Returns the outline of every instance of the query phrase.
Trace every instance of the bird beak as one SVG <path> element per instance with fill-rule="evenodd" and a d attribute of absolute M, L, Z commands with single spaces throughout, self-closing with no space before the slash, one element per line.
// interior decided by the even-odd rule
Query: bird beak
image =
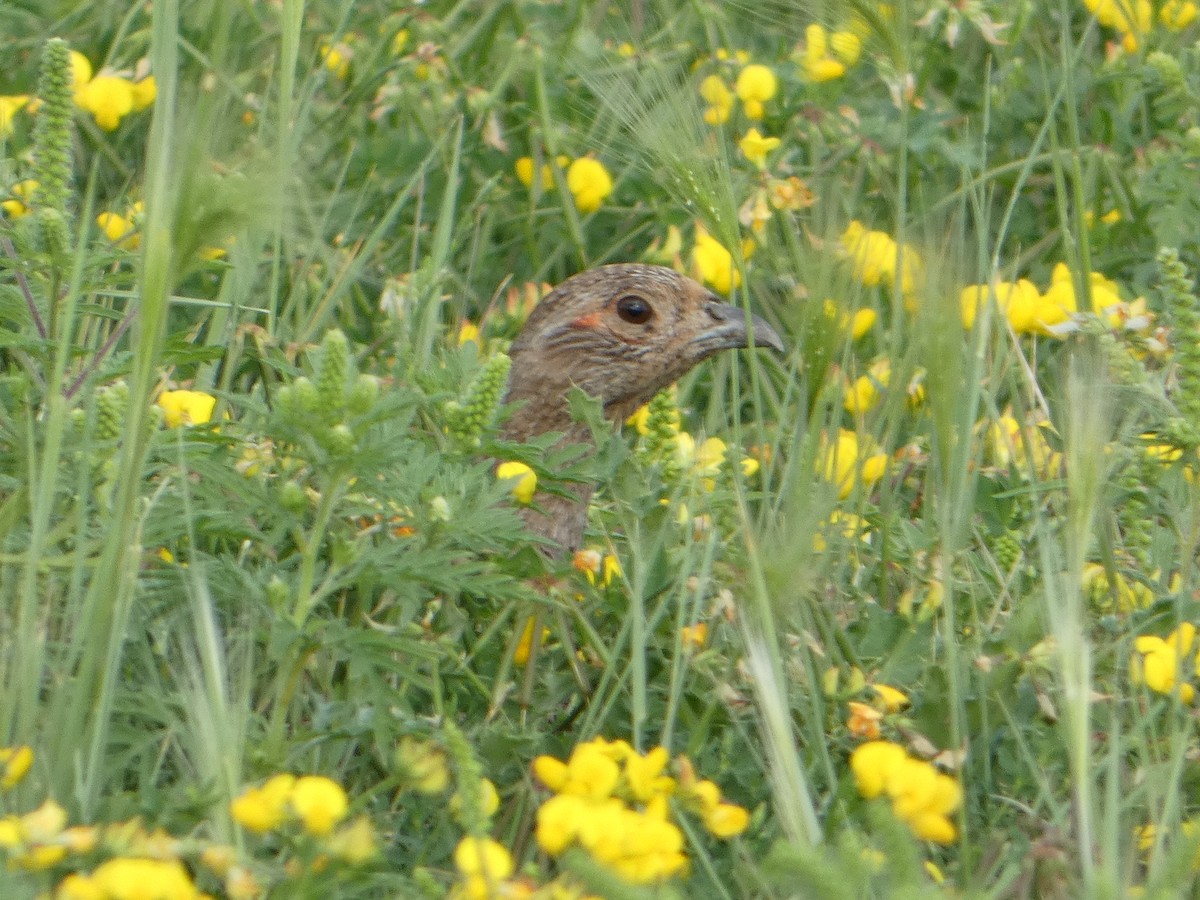
<path fill-rule="evenodd" d="M 785 353 L 785 345 L 776 331 L 763 319 L 756 315 L 748 315 L 746 311 L 735 306 L 714 301 L 708 303 L 705 308 L 707 313 L 713 320 L 713 324 L 701 332 L 697 342 L 713 352 L 720 350 L 749 347 L 752 335 L 754 347 L 769 347 L 780 353 Z"/>

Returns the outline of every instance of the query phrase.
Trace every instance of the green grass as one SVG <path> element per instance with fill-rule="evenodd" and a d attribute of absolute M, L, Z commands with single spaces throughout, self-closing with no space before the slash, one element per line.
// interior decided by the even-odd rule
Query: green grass
<path fill-rule="evenodd" d="M 1195 681 L 1195 655 L 1150 642 L 1197 620 L 1200 301 L 1196 297 L 1200 72 L 1196 23 L 1177 30 L 1159 19 L 1129 48 L 1103 8 L 1098 23 L 1082 4 L 796 3 L 336 3 L 14 3 L 0 11 L 7 56 L 0 95 L 35 94 L 46 41 L 55 35 L 117 76 L 155 75 L 158 98 L 108 132 L 84 109 L 70 109 L 69 177 L 56 197 L 49 106 L 0 114 L 0 193 L 37 178 L 30 214 L 0 220 L 0 747 L 32 747 L 31 772 L 0 792 L 0 815 L 23 817 L 51 797 L 98 841 L 28 870 L 31 846 L 67 840 L 0 819 L 0 894 L 46 896 L 115 857 L 180 857 L 210 895 L 236 896 L 236 883 L 199 856 L 222 845 L 270 896 L 466 896 L 453 851 L 466 834 L 498 840 L 532 886 L 568 875 L 601 897 L 1129 896 L 1176 897 L 1196 891 L 1196 720 L 1189 696 L 1156 689 Z M 740 283 L 731 296 L 778 326 L 791 352 L 725 354 L 685 377 L 669 403 L 697 443 L 719 436 L 731 455 L 708 473 L 676 459 L 670 433 L 600 430 L 597 454 L 502 442 L 493 421 L 465 436 L 449 409 L 472 402 L 473 380 L 520 330 L 520 300 L 591 265 L 650 258 L 690 271 L 697 226 L 729 248 Z M 600 737 L 685 757 L 751 820 L 733 839 L 709 835 L 681 786 L 673 805 L 691 865 L 664 884 L 629 886 L 580 850 L 553 859 L 537 845 L 537 811 L 548 795 L 529 767 Z M 878 706 L 881 734 L 962 785 L 950 843 L 920 842 L 884 801 L 858 795 L 850 701 Z M 587 545 L 621 564 L 607 585 L 564 563 L 547 574 L 493 468 L 496 458 L 527 462 L 545 488 L 580 478 L 598 481 Z M 279 772 L 331 777 L 377 836 L 371 859 L 352 863 L 293 823 L 262 837 L 236 823 L 229 802 Z M 959 293 L 968 285 L 1029 279 L 1044 304 L 1056 263 L 1066 263 L 1078 309 L 1055 334 L 1029 332 L 999 288 L 964 328 Z M 734 97 L 725 124 L 705 122 L 704 76 L 736 82 L 740 51 L 778 76 L 778 90 L 756 123 Z M 615 182 L 598 211 L 580 212 L 562 168 L 526 188 L 514 174 L 519 156 L 550 164 L 559 156 L 599 158 Z M 851 220 L 897 244 L 920 277 L 865 279 L 841 241 Z M 858 33 L 862 55 L 828 82 L 803 77 L 807 27 Z M 887 458 L 882 477 L 831 483 L 827 455 L 839 428 Z M 216 396 L 211 423 L 169 429 L 155 405 L 164 388 Z M 847 409 L 850 385 L 883 358 L 891 372 L 867 409 Z M 140 203 L 135 240 L 106 238 L 95 217 Z M 750 126 L 782 140 L 759 170 L 738 148 Z M 871 684 L 904 690 L 909 705 L 884 712 Z M 857 340 L 838 321 L 862 309 L 877 321 Z M 156 852 L 129 820 L 183 841 Z M 499 788 L 499 810 L 484 810 L 479 778 Z M 1113 289 L 1125 303 L 1117 314 L 1091 311 Z M 760 193 L 770 211 L 759 230 L 748 225 Z M 803 186 L 811 201 L 771 205 Z"/>

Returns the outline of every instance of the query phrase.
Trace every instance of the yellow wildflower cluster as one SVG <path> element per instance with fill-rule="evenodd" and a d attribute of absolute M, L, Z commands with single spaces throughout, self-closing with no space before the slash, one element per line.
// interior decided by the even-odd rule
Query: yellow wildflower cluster
<path fill-rule="evenodd" d="M 117 75 L 103 73 L 93 76 L 93 69 L 89 60 L 77 51 L 71 51 L 74 99 L 76 106 L 90 113 L 99 127 L 107 131 L 115 131 L 123 118 L 133 112 L 139 112 L 149 107 L 156 99 L 156 83 L 153 76 L 148 76 L 136 81 Z"/>
<path fill-rule="evenodd" d="M 698 477 L 704 490 L 711 492 L 716 488 L 715 478 L 719 473 L 723 464 L 729 457 L 729 446 L 719 437 L 708 437 L 697 446 L 694 438 L 689 432 L 681 431 L 675 437 L 675 447 L 677 462 L 681 470 Z M 745 477 L 750 477 L 758 472 L 760 465 L 757 459 L 739 453 L 737 461 Z"/>
<path fill-rule="evenodd" d="M 8 218 L 15 219 L 28 214 L 31 208 L 32 197 L 39 186 L 38 180 L 26 179 L 14 184 L 10 189 L 10 197 L 0 203 L 0 207 Z"/>
<path fill-rule="evenodd" d="M 846 726 L 853 737 L 866 740 L 878 740 L 881 733 L 880 725 L 885 715 L 897 713 L 909 704 L 909 699 L 904 692 L 885 684 L 869 685 L 875 695 L 873 703 L 867 703 L 856 701 L 848 701 L 849 715 Z"/>
<path fill-rule="evenodd" d="M 568 157 L 559 155 L 553 164 L 566 171 L 566 183 L 579 212 L 586 214 L 596 211 L 611 193 L 614 187 L 612 178 L 606 167 L 598 160 L 589 156 L 581 157 L 571 161 Z M 520 157 L 513 166 L 518 179 L 526 188 L 533 187 L 535 168 L 533 157 Z M 550 163 L 542 165 L 540 176 L 540 188 L 544 191 L 552 190 L 556 184 Z"/>
<path fill-rule="evenodd" d="M 867 229 L 859 220 L 852 220 L 842 235 L 840 241 L 841 255 L 850 261 L 853 268 L 854 277 L 863 285 L 869 287 L 882 284 L 891 287 L 898 283 L 907 307 L 914 310 L 916 295 L 924 281 L 922 260 L 916 250 L 908 245 L 901 246 L 886 232 Z"/>
<path fill-rule="evenodd" d="M 838 509 L 834 509 L 826 520 L 818 526 L 819 530 L 814 532 L 812 544 L 814 552 L 821 553 L 829 549 L 828 537 L 834 537 L 840 545 L 856 541 L 870 545 L 871 522 L 859 515 Z"/>
<path fill-rule="evenodd" d="M 237 851 L 232 847 L 191 838 L 178 838 L 161 829 L 146 830 L 137 819 L 98 826 L 69 826 L 66 810 L 50 798 L 26 814 L 0 817 L 0 851 L 10 868 L 31 871 L 45 871 L 61 868 L 74 869 L 60 879 L 51 894 L 57 900 L 202 900 L 207 897 L 194 882 L 201 867 L 223 882 L 226 897 L 245 898 L 264 896 L 264 891 L 247 866 L 239 863 Z M 374 834 L 366 818 L 322 841 L 318 848 L 325 867 L 332 859 L 359 865 L 375 853 Z M 14 777 L 33 760 L 28 747 L 5 748 L 7 771 Z M 296 801 L 302 809 L 308 803 L 307 819 L 315 822 L 312 799 L 299 794 Z M 78 859 L 87 858 L 94 868 L 84 872 Z M 99 851 L 108 858 L 95 865 L 94 855 Z"/>
<path fill-rule="evenodd" d="M 1182 703 L 1191 703 L 1195 697 L 1195 689 L 1190 679 L 1200 674 L 1200 654 L 1196 653 L 1196 626 L 1186 622 L 1181 624 L 1165 638 L 1153 635 L 1140 635 L 1134 641 L 1134 651 L 1130 663 L 1130 676 L 1135 683 L 1142 683 L 1155 692 L 1168 695 L 1177 695 Z"/>
<path fill-rule="evenodd" d="M 1047 436 L 1051 429 L 1050 421 L 1043 419 L 1033 421 L 1024 426 L 1007 410 L 987 429 L 987 446 L 992 463 L 1001 468 L 1015 468 L 1022 475 L 1031 469 L 1041 479 L 1059 477 L 1062 465 L 1062 454 L 1053 448 Z"/>
<path fill-rule="evenodd" d="M 1105 612 L 1116 612 L 1124 614 L 1149 607 L 1154 601 L 1154 594 L 1150 587 L 1143 583 L 1132 579 L 1117 570 L 1111 580 L 1104 566 L 1098 563 L 1089 563 L 1083 567 L 1081 580 L 1084 593 L 1098 610 Z"/>
<path fill-rule="evenodd" d="M 7 858 L 10 867 L 34 871 L 48 869 L 58 864 L 72 851 L 86 852 L 96 843 L 95 829 L 87 829 L 86 835 L 79 829 L 67 829 L 67 813 L 55 800 L 47 799 L 36 809 L 22 815 L 10 814 L 0 818 L 0 849 Z"/>
<path fill-rule="evenodd" d="M 830 31 L 821 25 L 813 23 L 806 28 L 804 48 L 798 54 L 801 71 L 806 80 L 819 83 L 839 79 L 857 62 L 861 54 L 862 40 L 860 34 L 850 30 Z"/>
<path fill-rule="evenodd" d="M 348 811 L 348 800 L 342 787 L 327 777 L 311 775 L 298 777 L 288 774 L 281 774 L 273 777 L 259 787 L 247 789 L 230 803 L 230 812 L 235 821 L 248 830 L 258 833 L 264 833 L 278 829 L 289 820 L 297 820 L 307 833 L 318 836 L 327 836 Z"/>
<path fill-rule="evenodd" d="M 835 437 L 831 439 L 828 433 L 822 435 L 818 459 L 818 471 L 826 481 L 837 486 L 839 499 L 847 499 L 857 484 L 869 486 L 879 481 L 886 472 L 888 460 L 887 454 L 878 451 L 870 436 L 860 436 L 855 432 L 841 427 Z"/>
<path fill-rule="evenodd" d="M 849 334 L 852 340 L 857 341 L 866 335 L 874 325 L 878 317 L 874 309 L 868 307 L 860 308 L 852 314 L 841 308 L 833 299 L 826 299 L 824 303 L 824 315 L 844 334 Z"/>
<path fill-rule="evenodd" d="M 683 872 L 687 866 L 683 833 L 671 819 L 671 799 L 699 815 L 707 830 L 719 838 L 729 838 L 743 832 L 750 822 L 746 809 L 723 801 L 715 784 L 697 779 L 689 761 L 680 759 L 678 779 L 667 774 L 668 752 L 661 746 L 641 755 L 623 740 L 609 742 L 601 738 L 577 745 L 567 762 L 545 755 L 534 760 L 533 771 L 539 782 L 555 793 L 538 809 L 536 835 L 539 847 L 554 857 L 577 845 L 631 883 L 644 884 L 658 882 Z"/>
<path fill-rule="evenodd" d="M 732 89 L 721 75 L 711 74 L 702 79 L 698 91 L 706 105 L 702 116 L 708 125 L 719 125 L 729 121 L 735 106 L 735 99 L 741 101 L 746 118 L 753 121 L 761 120 L 765 112 L 765 104 L 774 98 L 778 91 L 778 81 L 773 69 L 761 64 L 747 64 L 741 69 Z M 749 55 L 739 54 L 738 62 L 746 62 Z"/>
<path fill-rule="evenodd" d="M 1059 262 L 1053 270 L 1048 288 L 1042 293 L 1033 282 L 1023 278 L 1015 282 L 1000 281 L 993 285 L 983 284 L 969 285 L 962 290 L 960 298 L 964 328 L 972 327 L 982 304 L 994 297 L 998 309 L 1006 318 L 1012 329 L 1019 334 L 1039 334 L 1058 337 L 1064 336 L 1072 330 L 1070 321 L 1079 308 L 1073 273 L 1065 263 Z M 1113 328 L 1145 329 L 1152 320 L 1143 297 L 1131 302 L 1122 301 L 1118 284 L 1100 273 L 1092 272 L 1088 277 L 1092 311 Z"/>
<path fill-rule="evenodd" d="M 513 859 L 507 848 L 492 838 L 467 836 L 460 841 L 454 852 L 455 865 L 463 879 L 450 894 L 451 900 L 490 900 L 494 898 L 528 896 L 531 892 L 522 885 L 506 883 L 516 870 Z"/>
<path fill-rule="evenodd" d="M 1120 34 L 1122 47 L 1128 52 L 1137 51 L 1142 38 L 1152 29 L 1155 6 L 1148 0 L 1083 0 L 1083 4 L 1102 26 L 1113 29 Z M 1181 31 L 1195 20 L 1200 9 L 1190 0 L 1167 0 L 1159 8 L 1159 22 L 1168 30 Z"/>
<path fill-rule="evenodd" d="M 182 862 L 176 859 L 163 860 L 151 858 L 117 857 L 104 862 L 88 875 L 76 873 L 68 876 L 61 882 L 55 895 L 56 900 L 143 900 L 148 897 L 157 900 L 200 900 L 205 897 L 194 884 Z"/>
<path fill-rule="evenodd" d="M 622 569 L 618 558 L 612 554 L 604 554 L 593 548 L 583 548 L 574 553 L 572 562 L 573 568 L 584 573 L 589 583 L 603 587 L 607 587 L 622 575 Z"/>
<path fill-rule="evenodd" d="M 357 35 L 353 33 L 348 33 L 335 43 L 323 42 L 319 49 L 319 54 L 324 67 L 338 79 L 345 81 L 349 75 L 351 65 L 354 55 L 354 45 L 357 39 Z"/>
<path fill-rule="evenodd" d="M 939 771 L 929 762 L 910 756 L 903 746 L 887 741 L 872 741 L 859 746 L 851 755 L 850 763 L 859 793 L 868 800 L 885 795 L 891 802 L 893 811 L 897 817 L 904 821 L 919 839 L 944 844 L 952 842 L 956 836 L 956 829 L 950 818 L 962 803 L 962 790 L 957 780 Z"/>
<path fill-rule="evenodd" d="M 402 783 L 405 787 L 426 795 L 435 795 L 443 792 L 450 786 L 451 776 L 446 752 L 438 742 L 405 735 L 400 741 L 395 754 L 395 761 Z"/>

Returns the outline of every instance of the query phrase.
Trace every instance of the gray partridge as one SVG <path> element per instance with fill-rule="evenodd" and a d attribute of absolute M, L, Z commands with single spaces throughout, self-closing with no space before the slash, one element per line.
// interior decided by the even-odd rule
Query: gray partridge
<path fill-rule="evenodd" d="M 606 418 L 615 423 L 623 422 L 643 404 L 703 360 L 723 350 L 756 345 L 785 350 L 779 335 L 763 320 L 725 302 L 697 282 L 668 268 L 641 264 L 615 264 L 592 269 L 565 280 L 535 307 L 510 350 L 511 364 L 505 403 L 520 404 L 504 425 L 503 437 L 520 442 L 548 432 L 564 432 L 563 443 L 588 443 L 592 438 L 587 424 L 573 421 L 568 406 L 568 392 L 575 386 L 602 403 Z M 594 487 L 574 483 L 570 497 L 537 494 L 536 507 L 522 511 L 529 528 L 549 539 L 551 555 L 579 549 L 586 526 L 587 506 Z"/>

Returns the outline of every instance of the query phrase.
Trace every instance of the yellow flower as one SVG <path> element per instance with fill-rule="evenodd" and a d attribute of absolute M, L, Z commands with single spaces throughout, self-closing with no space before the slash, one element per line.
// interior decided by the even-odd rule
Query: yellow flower
<path fill-rule="evenodd" d="M 909 756 L 902 746 L 886 741 L 872 741 L 857 748 L 851 756 L 850 763 L 859 793 L 865 798 L 870 799 L 886 794 L 892 802 L 893 812 L 906 823 L 918 838 L 938 843 L 951 843 L 956 835 L 956 830 L 949 818 L 962 803 L 961 788 L 956 780 L 939 772 L 929 763 Z"/>
<path fill-rule="evenodd" d="M 467 837 L 461 839 L 454 852 L 455 864 L 461 874 L 468 876 L 480 876 L 489 881 L 496 882 L 506 879 L 513 874 L 514 864 L 510 853 L 505 847 L 492 838 Z"/>
<path fill-rule="evenodd" d="M 0 748 L 0 790 L 10 789 L 22 781 L 31 768 L 34 758 L 33 750 L 28 746 L 17 746 Z"/>
<path fill-rule="evenodd" d="M 538 844 L 544 851 L 552 856 L 557 856 L 573 843 L 578 833 L 581 822 L 589 807 L 588 803 L 578 796 L 565 794 L 560 794 L 549 799 L 540 806 L 537 812 L 536 836 Z"/>
<path fill-rule="evenodd" d="M 1153 635 L 1138 636 L 1134 643 L 1136 654 L 1130 658 L 1131 678 L 1135 683 L 1143 683 L 1153 691 L 1168 695 L 1177 693 L 1182 703 L 1191 703 L 1195 696 L 1195 689 L 1187 680 L 1200 669 L 1200 661 L 1192 660 L 1189 666 L 1184 658 L 1191 654 L 1196 635 L 1196 627 L 1190 623 L 1182 623 L 1164 639 Z"/>
<path fill-rule="evenodd" d="M 865 533 L 869 531 L 870 526 L 867 520 L 855 514 L 835 509 L 821 527 L 826 533 L 819 531 L 813 535 L 813 549 L 817 552 L 823 552 L 829 547 L 824 533 L 833 534 L 848 540 L 860 539 L 864 543 L 870 543 L 869 536 Z"/>
<path fill-rule="evenodd" d="M 923 264 L 917 251 L 909 245 L 900 246 L 885 232 L 867 229 L 859 220 L 852 220 L 840 238 L 840 250 L 843 257 L 851 261 L 855 278 L 868 287 L 883 283 L 894 286 L 899 275 L 901 293 L 909 310 L 914 309 L 914 293 L 920 288 L 923 277 Z"/>
<path fill-rule="evenodd" d="M 517 159 L 514 165 L 515 172 L 519 181 L 527 188 L 532 186 L 534 171 L 534 159 L 528 155 Z M 543 177 L 543 189 L 549 190 L 553 185 L 553 180 L 551 176 L 548 183 Z"/>
<path fill-rule="evenodd" d="M 717 838 L 726 839 L 740 834 L 745 831 L 749 824 L 750 819 L 749 812 L 743 807 L 733 804 L 723 802 L 718 804 L 705 814 L 703 819 L 706 829 Z"/>
<path fill-rule="evenodd" d="M 745 65 L 750 60 L 750 55 L 748 51 L 742 49 L 736 50 L 731 52 L 728 48 L 720 47 L 714 53 L 714 57 L 721 62 L 727 62 L 732 60 L 740 64 Z"/>
<path fill-rule="evenodd" d="M 93 69 L 89 60 L 81 53 L 71 49 L 70 56 L 72 71 L 72 78 L 73 90 L 77 91 L 85 85 L 92 79 Z"/>
<path fill-rule="evenodd" d="M 867 373 L 857 378 L 848 388 L 843 398 L 843 406 L 850 414 L 864 414 L 876 406 L 889 383 L 891 374 L 890 360 L 883 358 L 872 363 Z"/>
<path fill-rule="evenodd" d="M 1081 579 L 1084 592 L 1099 609 L 1107 611 L 1113 609 L 1122 614 L 1148 608 L 1154 601 L 1154 594 L 1150 587 L 1119 572 L 1115 572 L 1115 582 L 1111 583 L 1104 565 L 1096 563 L 1090 563 L 1084 566 Z"/>
<path fill-rule="evenodd" d="M 106 211 L 97 215 L 96 223 L 109 241 L 124 249 L 134 250 L 140 246 L 140 237 L 132 221 L 115 213 Z"/>
<path fill-rule="evenodd" d="M 893 687 L 883 684 L 876 684 L 870 686 L 889 713 L 896 713 L 909 704 L 909 698 L 905 693 Z"/>
<path fill-rule="evenodd" d="M 735 266 L 732 254 L 697 222 L 692 258 L 693 266 L 700 280 L 711 287 L 719 293 L 726 294 L 741 284 L 741 275 Z"/>
<path fill-rule="evenodd" d="M 743 103 L 747 118 L 754 120 L 761 119 L 764 111 L 763 107 L 765 103 L 773 98 L 777 91 L 777 80 L 775 74 L 769 67 L 759 64 L 752 64 L 743 68 L 738 76 L 735 87 L 736 94 Z"/>
<path fill-rule="evenodd" d="M 874 741 L 859 746 L 853 752 L 850 758 L 851 771 L 855 779 L 857 790 L 865 799 L 872 799 L 884 793 L 890 773 L 908 755 L 902 746 L 886 741 Z"/>
<path fill-rule="evenodd" d="M 1025 278 L 1014 282 L 997 282 L 993 287 L 987 284 L 969 285 L 960 292 L 963 326 L 968 329 L 972 327 L 980 307 L 994 295 L 998 310 L 1007 317 L 1014 331 L 1021 333 L 1034 330 L 1040 296 L 1036 286 Z"/>
<path fill-rule="evenodd" d="M 368 816 L 359 817 L 330 837 L 324 845 L 330 854 L 352 865 L 361 865 L 377 855 L 378 847 L 374 829 Z"/>
<path fill-rule="evenodd" d="M 1025 428 L 1011 415 L 1003 414 L 988 430 L 988 443 L 992 459 L 997 466 L 1006 467 L 1014 465 L 1023 472 L 1032 466 L 1035 473 L 1042 478 L 1052 477 L 1058 473 L 1062 462 L 1062 455 L 1051 447 L 1043 430 L 1049 428 L 1049 422 L 1037 422 Z"/>
<path fill-rule="evenodd" d="M 625 760 L 624 778 L 630 797 L 640 803 L 646 803 L 659 794 L 671 794 L 675 785 L 674 779 L 663 774 L 669 759 L 668 751 L 664 747 L 658 746 L 644 755 L 630 753 Z"/>
<path fill-rule="evenodd" d="M 762 136 L 756 128 L 751 128 L 739 142 L 738 146 L 745 157 L 759 169 L 765 169 L 767 154 L 777 148 L 781 142 L 779 138 Z"/>
<path fill-rule="evenodd" d="M 591 157 L 585 157 L 574 160 L 567 169 L 566 180 L 567 186 L 574 198 L 577 209 L 585 214 L 596 211 L 613 190 L 613 184 L 610 174 L 601 162 Z"/>
<path fill-rule="evenodd" d="M 648 404 L 643 404 L 626 420 L 625 425 L 634 428 L 638 434 L 644 436 L 649 434 L 648 424 L 650 409 Z"/>
<path fill-rule="evenodd" d="M 577 795 L 593 801 L 602 800 L 612 795 L 620 779 L 620 766 L 604 748 L 595 742 L 588 742 L 576 746 L 565 765 L 553 757 L 541 756 L 535 759 L 533 764 L 534 774 L 549 788 L 559 794 Z"/>
<path fill-rule="evenodd" d="M 704 121 L 710 125 L 718 125 L 727 121 L 731 113 L 734 102 L 734 95 L 724 81 L 717 75 L 709 75 L 700 82 L 699 93 L 708 105 L 703 114 Z"/>
<path fill-rule="evenodd" d="M 529 616 L 526 621 L 514 652 L 513 660 L 516 665 L 523 666 L 527 664 L 531 654 L 534 634 L 535 616 Z M 547 628 L 542 628 L 542 641 L 543 645 L 552 632 Z"/>
<path fill-rule="evenodd" d="M 134 107 L 134 95 L 132 83 L 126 79 L 115 76 L 101 75 L 93 78 L 75 92 L 74 99 L 77 106 L 91 113 L 100 128 L 107 131 L 115 130 L 119 125 L 122 118 L 130 113 Z"/>
<path fill-rule="evenodd" d="M 680 638 L 682 643 L 685 648 L 691 648 L 697 650 L 703 649 L 707 642 L 709 629 L 707 623 L 698 623 L 691 625 L 680 628 Z"/>
<path fill-rule="evenodd" d="M 449 786 L 450 776 L 445 753 L 434 741 L 421 740 L 410 736 L 406 736 L 400 739 L 395 756 L 396 764 L 404 781 L 405 785 L 425 795 L 433 795 L 441 793 Z"/>
<path fill-rule="evenodd" d="M 0 96 L 0 137 L 5 137 L 13 131 L 13 116 L 28 104 L 29 95 L 11 95 L 9 96 Z"/>
<path fill-rule="evenodd" d="M 344 80 L 348 76 L 353 53 L 348 41 L 334 44 L 323 43 L 320 48 L 320 55 L 325 68 L 336 76 L 339 80 Z"/>
<path fill-rule="evenodd" d="M 165 860 L 118 857 L 101 864 L 89 878 L 100 890 L 100 895 L 108 900 L 192 900 L 200 898 L 201 894 L 192 882 L 182 863 L 177 860 Z"/>
<path fill-rule="evenodd" d="M 26 179 L 13 185 L 10 191 L 13 198 L 3 201 L 0 206 L 8 217 L 15 219 L 27 214 L 30 209 L 29 204 L 34 193 L 39 186 L 38 180 Z"/>
<path fill-rule="evenodd" d="M 606 554 L 603 559 L 601 568 L 600 581 L 601 586 L 606 587 L 612 582 L 614 578 L 619 578 L 622 574 L 622 570 L 618 558 L 614 555 L 610 554 Z"/>
<path fill-rule="evenodd" d="M 1040 319 L 1041 330 L 1045 333 L 1045 328 L 1067 320 L 1078 308 L 1073 276 L 1068 266 L 1060 261 L 1052 271 L 1050 284 L 1042 299 Z M 1095 277 L 1100 273 L 1093 273 L 1091 280 L 1091 290 L 1094 305 L 1097 300 L 1107 305 L 1110 295 L 1103 276 Z M 1119 296 L 1111 292 L 1112 299 L 1119 303 Z"/>
<path fill-rule="evenodd" d="M 527 156 L 517 159 L 514 165 L 515 172 L 519 181 L 527 188 L 532 187 L 534 174 L 534 161 L 532 157 Z M 544 163 L 541 170 L 541 190 L 546 191 L 552 190 L 555 185 L 553 172 L 549 163 Z M 561 169 L 567 167 L 570 162 L 569 158 L 564 155 L 556 157 L 555 164 Z"/>
<path fill-rule="evenodd" d="M 1130 53 L 1137 49 L 1139 36 L 1150 29 L 1153 10 L 1150 0 L 1083 0 L 1084 4 L 1093 14 L 1101 25 L 1112 28 L 1122 33 L 1124 49 Z"/>
<path fill-rule="evenodd" d="M 1188 0 L 1166 0 L 1159 12 L 1159 20 L 1168 30 L 1177 31 L 1183 30 L 1196 19 L 1198 12 L 1197 4 Z"/>
<path fill-rule="evenodd" d="M 155 77 L 151 75 L 132 84 L 132 95 L 133 111 L 140 112 L 152 105 L 157 96 L 157 86 Z"/>
<path fill-rule="evenodd" d="M 635 883 L 649 883 L 668 877 L 681 869 L 687 863 L 682 851 L 682 833 L 670 822 L 628 808 L 618 800 L 613 799 L 585 808 L 577 833 L 578 842 L 596 859 L 612 868 L 625 879 Z"/>
<path fill-rule="evenodd" d="M 473 323 L 468 320 L 464 319 L 460 324 L 456 340 L 457 345 L 460 347 L 469 342 L 473 342 L 478 346 L 480 342 L 480 331 L 479 326 Z"/>
<path fill-rule="evenodd" d="M 717 437 L 709 437 L 704 440 L 699 448 L 695 449 L 691 462 L 696 473 L 703 475 L 713 475 L 717 473 L 727 454 L 727 446 L 723 440 Z"/>
<path fill-rule="evenodd" d="M 278 827 L 284 821 L 291 792 L 296 780 L 294 776 L 287 774 L 282 774 L 273 777 L 260 787 L 247 789 L 230 803 L 230 812 L 234 820 L 245 828 L 258 833 L 264 833 Z"/>
<path fill-rule="evenodd" d="M 170 429 L 185 425 L 198 425 L 206 423 L 211 420 L 216 401 L 215 397 L 204 392 L 189 390 L 162 391 L 156 403 L 164 412 L 165 423 Z"/>
<path fill-rule="evenodd" d="M 608 587 L 613 580 L 621 576 L 622 570 L 619 561 L 616 556 L 609 554 L 602 555 L 600 551 L 590 548 L 585 548 L 575 552 L 572 562 L 573 568 L 584 573 L 590 584 L 594 585 L 598 583 L 602 587 Z"/>
<path fill-rule="evenodd" d="M 348 799 L 342 787 L 328 777 L 308 775 L 297 779 L 292 789 L 290 799 L 291 805 L 306 831 L 313 835 L 322 836 L 330 834 L 335 824 L 344 817 L 348 809 Z"/>
<path fill-rule="evenodd" d="M 642 258 L 648 262 L 671 267 L 680 268 L 678 261 L 682 250 L 682 233 L 679 227 L 675 225 L 668 225 L 665 241 L 655 238 L 644 252 Z"/>
<path fill-rule="evenodd" d="M 836 439 L 831 443 L 826 434 L 822 439 L 821 473 L 824 478 L 838 487 L 839 499 L 845 499 L 850 495 L 856 483 L 870 485 L 880 480 L 886 471 L 887 454 L 873 452 L 874 444 L 868 436 L 861 441 L 855 432 L 845 429 L 839 429 Z"/>
<path fill-rule="evenodd" d="M 848 30 L 834 31 L 829 35 L 828 44 L 834 56 L 848 66 L 854 65 L 860 59 L 862 43 L 860 35 L 854 31 Z"/>
<path fill-rule="evenodd" d="M 806 79 L 813 82 L 824 82 L 838 79 L 844 75 L 849 67 L 857 61 L 861 52 L 861 42 L 857 35 L 849 31 L 828 32 L 824 27 L 818 24 L 811 24 L 805 29 L 806 45 L 800 59 L 801 70 Z"/>
<path fill-rule="evenodd" d="M 851 735 L 857 738 L 871 740 L 876 740 L 881 736 L 880 723 L 883 717 L 882 713 L 870 705 L 854 701 L 849 701 L 848 705 L 850 712 L 846 725 Z"/>
<path fill-rule="evenodd" d="M 537 474 L 527 465 L 517 461 L 508 461 L 500 464 L 496 470 L 496 478 L 501 481 L 512 480 L 511 492 L 514 499 L 521 504 L 527 504 L 531 503 L 537 487 Z"/>
<path fill-rule="evenodd" d="M 106 900 L 105 892 L 91 877 L 75 873 L 66 876 L 58 885 L 53 896 L 55 900 Z"/>

